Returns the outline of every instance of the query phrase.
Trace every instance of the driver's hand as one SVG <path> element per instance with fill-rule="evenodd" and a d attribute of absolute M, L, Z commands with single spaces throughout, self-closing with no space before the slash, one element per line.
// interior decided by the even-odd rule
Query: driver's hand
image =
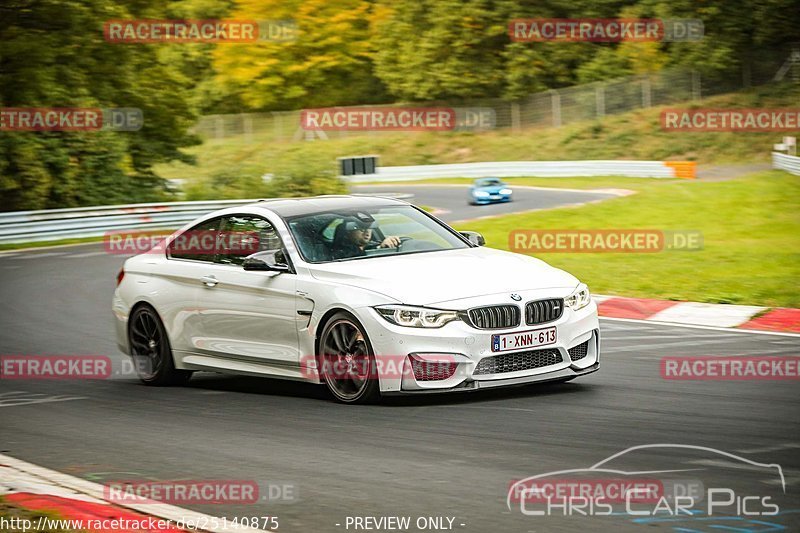
<path fill-rule="evenodd" d="M 391 236 L 386 238 L 380 243 L 379 247 L 384 248 L 395 248 L 399 246 L 401 241 L 399 237 L 395 236 Z"/>

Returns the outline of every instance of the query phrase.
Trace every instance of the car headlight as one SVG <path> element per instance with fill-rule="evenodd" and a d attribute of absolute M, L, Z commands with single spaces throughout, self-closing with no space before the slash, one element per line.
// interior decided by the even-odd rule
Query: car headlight
<path fill-rule="evenodd" d="M 501 191 L 498 192 L 503 195 L 511 195 L 513 191 L 510 189 L 507 188 L 499 190 Z"/>
<path fill-rule="evenodd" d="M 374 308 L 384 319 L 396 325 L 409 327 L 438 328 L 449 322 L 460 319 L 457 311 L 426 308 L 409 306 L 393 305 L 387 305 L 385 306 L 378 306 Z"/>
<path fill-rule="evenodd" d="M 581 283 L 565 300 L 566 305 L 575 311 L 579 310 L 587 306 L 591 301 L 591 297 L 589 289 L 585 284 Z"/>
<path fill-rule="evenodd" d="M 491 195 L 488 192 L 484 191 L 474 191 L 474 193 L 473 193 L 475 197 L 487 197 Z"/>

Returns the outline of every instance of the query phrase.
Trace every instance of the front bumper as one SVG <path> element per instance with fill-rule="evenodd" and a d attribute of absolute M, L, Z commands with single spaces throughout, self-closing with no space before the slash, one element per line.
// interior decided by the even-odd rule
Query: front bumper
<path fill-rule="evenodd" d="M 441 328 L 429 329 L 395 326 L 381 317 L 372 308 L 362 308 L 359 317 L 369 336 L 379 367 L 382 360 L 404 360 L 406 365 L 402 372 L 379 373 L 381 393 L 408 393 L 474 390 L 572 378 L 596 371 L 599 366 L 600 334 L 595 301 L 578 312 L 567 309 L 558 320 L 535 326 L 520 325 L 519 327 L 505 330 L 477 330 L 460 321 L 451 322 Z M 557 338 L 556 343 L 545 346 L 498 353 L 490 351 L 492 334 L 518 332 L 556 326 Z M 499 371 L 495 373 L 474 373 L 484 358 L 517 355 L 521 356 L 547 349 L 553 356 L 557 351 L 561 361 L 516 371 Z M 423 354 L 415 357 L 444 360 L 457 363 L 454 373 L 445 379 L 426 381 L 416 379 L 407 356 L 411 354 Z M 582 357 L 570 356 L 570 350 L 580 346 L 586 342 L 586 352 Z"/>
<path fill-rule="evenodd" d="M 450 388 L 430 388 L 411 390 L 389 391 L 382 391 L 382 394 L 389 396 L 400 395 L 433 393 L 452 392 L 467 392 L 497 388 L 521 386 L 534 383 L 542 383 L 563 381 L 595 372 L 599 369 L 600 364 L 599 361 L 587 368 L 578 370 L 570 368 L 557 371 L 549 372 L 545 374 L 503 379 L 479 381 L 472 381 L 466 380 L 457 386 Z"/>
<path fill-rule="evenodd" d="M 476 204 L 487 204 L 496 203 L 507 202 L 511 201 L 512 195 L 498 195 L 494 198 L 490 197 L 477 197 L 471 196 L 471 201 Z"/>

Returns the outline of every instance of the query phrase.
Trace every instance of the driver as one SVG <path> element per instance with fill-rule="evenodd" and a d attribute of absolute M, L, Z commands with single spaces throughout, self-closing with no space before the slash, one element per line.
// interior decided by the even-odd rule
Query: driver
<path fill-rule="evenodd" d="M 366 255 L 365 250 L 377 248 L 396 248 L 400 245 L 401 241 L 400 237 L 394 236 L 387 236 L 380 242 L 372 241 L 372 229 L 377 223 L 372 224 L 359 220 L 344 221 L 344 236 L 341 242 L 337 244 L 334 249 L 334 254 L 337 259 L 343 258 L 358 257 Z"/>

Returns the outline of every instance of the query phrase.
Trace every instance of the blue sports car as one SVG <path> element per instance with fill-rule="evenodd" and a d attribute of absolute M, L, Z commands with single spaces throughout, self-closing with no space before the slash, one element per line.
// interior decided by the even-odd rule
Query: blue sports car
<path fill-rule="evenodd" d="M 468 195 L 468 202 L 472 205 L 486 204 L 511 201 L 513 192 L 510 187 L 501 180 L 497 178 L 490 177 L 477 179 L 470 188 Z"/>

